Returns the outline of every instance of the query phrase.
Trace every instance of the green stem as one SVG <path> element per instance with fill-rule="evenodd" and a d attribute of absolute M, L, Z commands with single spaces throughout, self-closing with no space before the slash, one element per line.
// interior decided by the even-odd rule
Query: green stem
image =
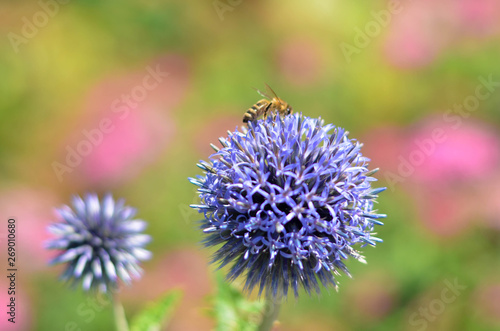
<path fill-rule="evenodd" d="M 113 298 L 113 308 L 116 327 L 117 331 L 129 331 L 128 323 L 127 322 L 124 309 L 123 306 L 117 298 L 115 295 Z"/>
<path fill-rule="evenodd" d="M 266 310 L 264 313 L 263 319 L 260 325 L 258 330 L 261 331 L 268 331 L 272 330 L 272 329 L 274 322 L 277 318 L 278 317 L 281 304 L 274 301 L 273 300 L 271 296 L 267 296 L 266 301 Z"/>

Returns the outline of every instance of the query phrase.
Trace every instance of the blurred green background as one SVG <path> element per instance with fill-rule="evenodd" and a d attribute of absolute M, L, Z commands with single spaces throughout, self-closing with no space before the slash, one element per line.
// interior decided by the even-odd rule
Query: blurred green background
<path fill-rule="evenodd" d="M 45 226 L 56 219 L 53 208 L 69 202 L 71 194 L 111 192 L 139 210 L 138 216 L 150 222 L 154 258 L 145 264 L 145 277 L 119 293 L 130 315 L 168 289 L 181 288 L 186 294 L 168 330 L 210 330 L 215 326 L 209 315 L 215 281 L 207 252 L 198 245 L 201 238 L 196 222 L 200 217 L 187 206 L 197 201 L 194 188 L 186 178 L 201 173 L 194 163 L 211 155 L 210 143 L 241 124 L 243 113 L 261 97 L 253 90 L 267 83 L 297 111 L 343 127 L 364 144 L 364 154 L 371 158 L 381 184 L 390 188 L 380 196 L 378 210 L 389 215 L 384 226 L 376 230 L 385 243 L 363 249 L 369 264 L 347 263 L 354 278 L 340 277 L 340 292 L 326 291 L 319 297 L 289 298 L 282 308 L 279 330 L 500 330 L 500 4 L 497 0 L 385 1 L 139 1 L 39 1 L 0 2 L 0 120 L 0 204 L 3 218 L 14 216 L 18 223 L 19 293 L 18 322 L 13 328 L 2 313 L 1 330 L 64 330 L 75 325 L 82 330 L 112 330 L 111 306 L 89 301 L 80 291 L 70 291 L 56 280 L 61 268 L 48 268 L 46 262 L 54 252 L 44 252 Z M 0 306 L 7 302 L 6 279 L 0 276 Z M 4 234 L 0 257 L 6 262 Z"/>

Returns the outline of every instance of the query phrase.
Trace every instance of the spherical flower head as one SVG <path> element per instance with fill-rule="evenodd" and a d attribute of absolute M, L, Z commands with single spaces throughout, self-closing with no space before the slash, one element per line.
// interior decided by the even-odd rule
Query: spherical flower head
<path fill-rule="evenodd" d="M 227 278 L 231 281 L 242 275 L 246 278 L 245 289 L 250 291 L 257 286 L 260 295 L 264 290 L 275 299 L 286 297 L 290 286 L 297 297 L 299 286 L 304 287 L 310 294 L 312 289 L 319 293 L 320 285 L 338 287 L 334 275 L 339 275 L 340 270 L 350 275 L 343 261 L 350 256 L 364 263 L 364 259 L 352 246 L 375 245 L 380 239 L 373 236 L 372 230 L 375 224 L 383 225 L 379 219 L 386 216 L 373 211 L 374 198 L 386 188 L 373 189 L 371 183 L 376 180 L 371 176 L 376 170 L 367 170 L 369 159 L 361 155 L 359 143 L 348 138 L 346 131 L 330 124 L 325 125 L 321 119 L 312 119 L 299 114 L 284 117 L 274 116 L 249 123 L 248 129 L 244 128 L 230 132 L 227 138 L 220 138 L 222 149 L 212 146 L 216 151 L 209 162 L 202 162 L 197 165 L 205 171 L 205 175 L 190 179 L 198 188 L 202 204 L 192 206 L 205 214 L 201 227 L 206 235 L 205 246 L 218 246 L 212 262 L 219 262 L 221 267 L 231 264 Z"/>
<path fill-rule="evenodd" d="M 84 290 L 97 289 L 103 292 L 117 287 L 119 278 L 129 285 L 133 277 L 139 279 L 143 271 L 139 265 L 140 261 L 151 258 L 151 253 L 143 247 L 151 241 L 151 236 L 142 233 L 148 224 L 144 221 L 135 219 L 136 209 L 124 205 L 124 200 L 114 201 L 111 195 L 106 195 L 101 202 L 96 194 L 87 194 L 83 199 L 75 195 L 72 200 L 72 207 L 64 206 L 57 211 L 61 220 L 49 226 L 48 231 L 57 237 L 46 243 L 46 248 L 62 250 L 49 264 L 68 263 L 61 278 L 66 281 L 71 281 L 75 284 L 82 282 Z"/>

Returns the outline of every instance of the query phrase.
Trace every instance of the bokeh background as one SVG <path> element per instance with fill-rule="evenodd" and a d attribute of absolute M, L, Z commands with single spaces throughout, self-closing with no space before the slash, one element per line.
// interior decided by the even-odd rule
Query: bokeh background
<path fill-rule="evenodd" d="M 111 330 L 113 326 L 111 307 L 90 302 L 81 290 L 71 291 L 56 280 L 61 268 L 45 266 L 52 253 L 42 249 L 46 225 L 55 220 L 53 208 L 69 202 L 71 194 L 90 191 L 111 192 L 139 209 L 139 217 L 148 221 L 154 259 L 144 264 L 145 277 L 120 293 L 129 316 L 169 289 L 182 288 L 186 294 L 168 330 L 209 330 L 215 327 L 209 313 L 215 286 L 213 267 L 208 266 L 209 252 L 199 248 L 200 234 L 195 224 L 199 216 L 187 206 L 197 201 L 194 188 L 186 179 L 201 172 L 194 164 L 212 153 L 208 144 L 241 124 L 243 112 L 260 98 L 251 87 L 263 88 L 266 82 L 297 111 L 346 128 L 352 136 L 364 143 L 364 154 L 372 159 L 372 167 L 380 167 L 380 185 L 390 188 L 380 196 L 379 211 L 388 214 L 385 225 L 377 230 L 384 243 L 364 250 L 369 264 L 348 263 L 354 279 L 340 277 L 340 293 L 324 291 L 321 297 L 290 298 L 281 311 L 279 330 L 500 330 L 500 4 L 497 0 L 342 1 L 160 1 L 70 1 L 45 0 L 0 2 L 0 208 L 3 219 L 1 261 L 5 261 L 6 218 L 14 215 L 18 223 L 18 324 L 8 325 L 4 312 L 0 321 L 0 330 L 63 330 L 72 321 L 82 330 Z M 0 304 L 6 303 L 6 277 L 0 277 Z"/>

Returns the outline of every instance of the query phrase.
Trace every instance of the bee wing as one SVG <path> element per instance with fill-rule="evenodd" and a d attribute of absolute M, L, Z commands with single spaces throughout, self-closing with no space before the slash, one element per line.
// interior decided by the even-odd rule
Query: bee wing
<path fill-rule="evenodd" d="M 263 97 L 270 99 L 272 99 L 272 98 L 264 93 L 258 89 L 254 87 L 253 89 L 254 89 Z"/>
<path fill-rule="evenodd" d="M 265 84 L 267 91 L 271 93 L 275 98 L 279 100 L 279 98 L 272 88 L 266 83 Z"/>

